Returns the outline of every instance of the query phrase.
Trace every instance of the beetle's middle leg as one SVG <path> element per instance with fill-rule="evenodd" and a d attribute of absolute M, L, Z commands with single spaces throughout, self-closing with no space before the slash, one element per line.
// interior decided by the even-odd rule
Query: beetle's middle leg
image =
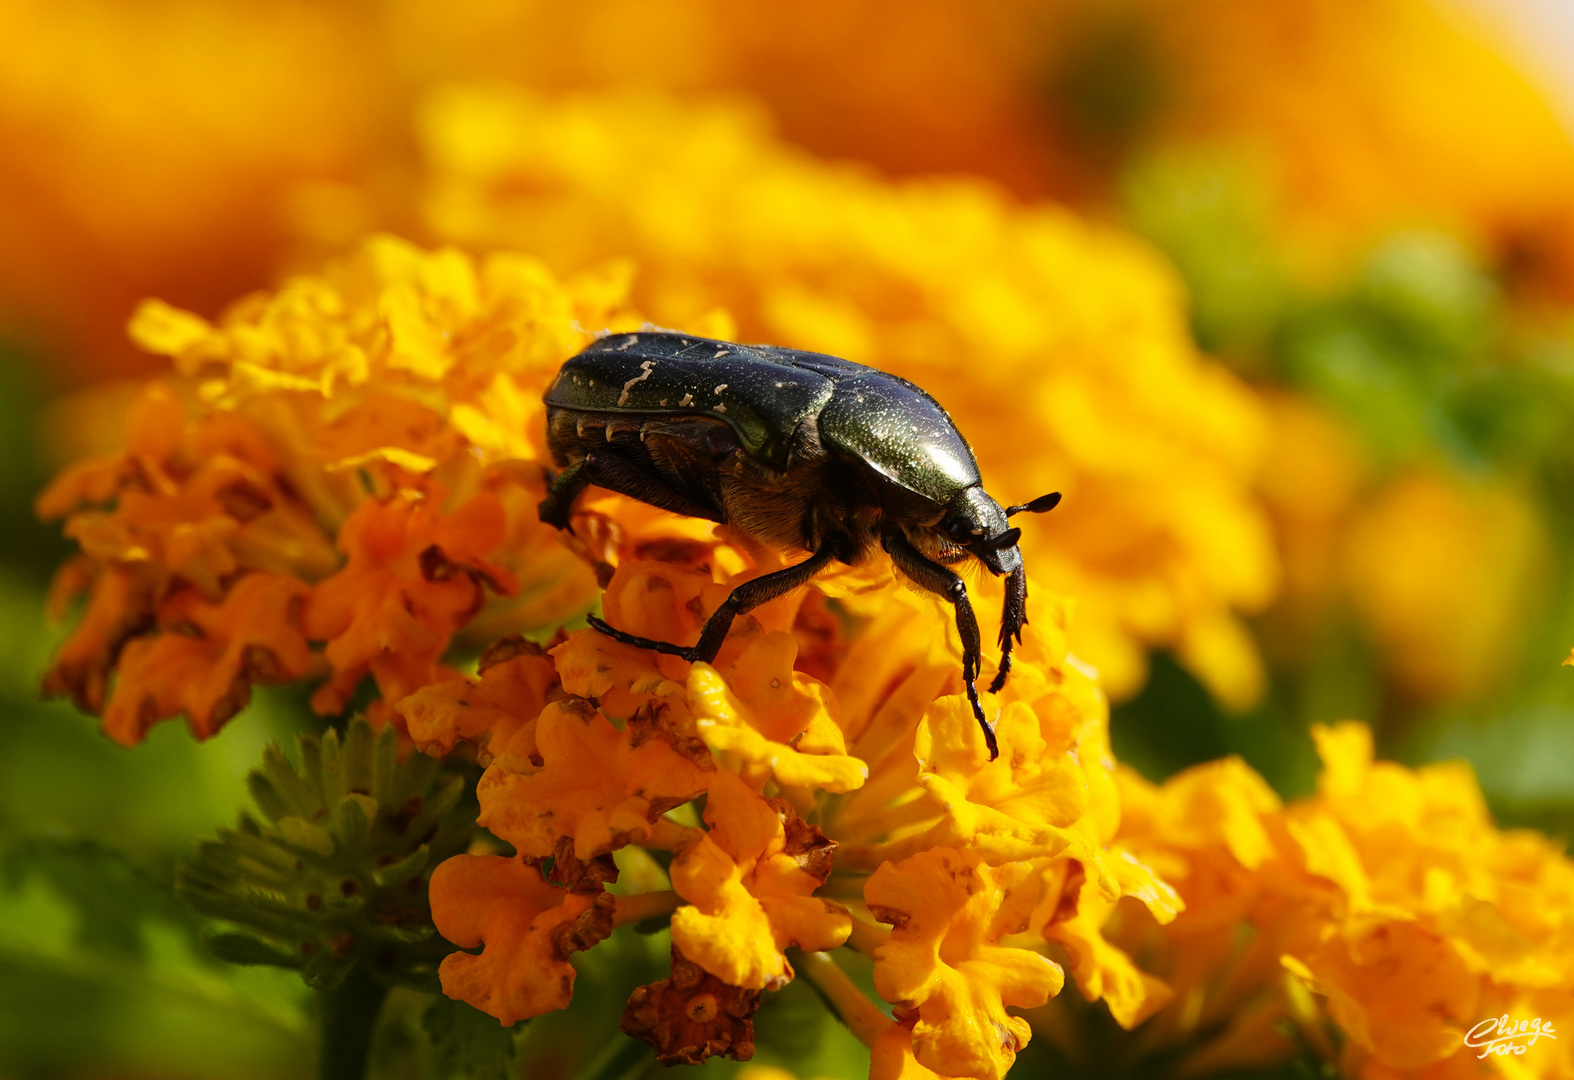
<path fill-rule="evenodd" d="M 623 643 L 680 657 L 691 662 L 701 661 L 709 663 L 715 659 L 735 618 L 808 582 L 834 558 L 834 551 L 829 545 L 802 562 L 739 585 L 708 619 L 695 646 L 685 647 L 636 636 L 614 628 L 592 615 L 588 621 L 594 628 Z"/>
<path fill-rule="evenodd" d="M 888 527 L 881 532 L 881 543 L 899 569 L 918 585 L 950 601 L 955 609 L 956 623 L 963 647 L 963 673 L 965 689 L 993 760 L 998 756 L 998 747 L 992 724 L 987 720 L 978 695 L 976 680 L 981 669 L 982 649 L 979 627 L 968 596 L 965 583 L 959 575 L 930 559 L 917 549 L 899 529 Z"/>

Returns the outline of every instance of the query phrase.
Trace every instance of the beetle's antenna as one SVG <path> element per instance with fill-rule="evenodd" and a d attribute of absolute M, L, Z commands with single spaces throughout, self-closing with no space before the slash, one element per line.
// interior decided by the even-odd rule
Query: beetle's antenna
<path fill-rule="evenodd" d="M 1016 505 L 1005 508 L 1005 512 L 1008 517 L 1022 512 L 1037 513 L 1043 513 L 1052 510 L 1061 501 L 1061 492 L 1052 492 L 1038 498 L 1026 504 Z"/>

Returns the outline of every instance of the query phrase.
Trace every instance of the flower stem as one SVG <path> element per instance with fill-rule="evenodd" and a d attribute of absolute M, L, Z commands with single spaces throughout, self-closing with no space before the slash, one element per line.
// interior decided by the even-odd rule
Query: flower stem
<path fill-rule="evenodd" d="M 876 1039 L 893 1023 L 878 1007 L 865 996 L 829 954 L 823 952 L 799 953 L 801 960 L 797 967 L 811 981 L 860 1041 L 872 1048 Z"/>
<path fill-rule="evenodd" d="M 672 914 L 683 901 L 673 890 L 616 896 L 613 924 L 617 926 Z"/>
<path fill-rule="evenodd" d="M 362 1080 L 365 1074 L 372 1034 L 388 989 L 356 965 L 338 987 L 319 991 L 321 1034 L 319 1065 L 319 1080 Z"/>
<path fill-rule="evenodd" d="M 852 921 L 852 928 L 848 943 L 855 950 L 869 956 L 873 955 L 874 950 L 890 940 L 890 930 L 886 927 L 872 923 L 854 914 Z"/>

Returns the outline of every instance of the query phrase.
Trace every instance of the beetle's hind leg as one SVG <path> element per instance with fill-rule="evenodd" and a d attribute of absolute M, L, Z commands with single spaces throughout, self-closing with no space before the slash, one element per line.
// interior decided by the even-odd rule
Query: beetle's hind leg
<path fill-rule="evenodd" d="M 920 586 L 950 601 L 955 609 L 956 623 L 963 647 L 963 675 L 966 692 L 984 736 L 992 760 L 998 757 L 998 746 L 993 726 L 986 718 L 975 683 L 981 668 L 982 650 L 980 631 L 963 579 L 959 575 L 927 557 L 915 547 L 899 529 L 887 528 L 881 534 L 882 545 L 902 572 Z"/>
<path fill-rule="evenodd" d="M 573 505 L 579 495 L 590 482 L 590 478 L 587 474 L 587 459 L 581 459 L 572 463 L 551 478 L 546 496 L 538 507 L 539 519 L 561 531 L 568 529 Z"/>
<path fill-rule="evenodd" d="M 708 619 L 695 646 L 684 647 L 637 636 L 615 629 L 594 615 L 588 620 L 595 629 L 623 643 L 679 657 L 692 662 L 710 662 L 715 659 L 735 618 L 808 582 L 833 559 L 835 553 L 827 546 L 802 562 L 739 585 Z"/>

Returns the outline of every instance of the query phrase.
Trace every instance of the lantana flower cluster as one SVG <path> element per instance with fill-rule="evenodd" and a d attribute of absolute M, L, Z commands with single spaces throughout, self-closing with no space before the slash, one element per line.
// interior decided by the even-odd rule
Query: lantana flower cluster
<path fill-rule="evenodd" d="M 514 847 L 516 855 L 465 855 L 440 867 L 432 882 L 434 918 L 444 935 L 479 954 L 455 953 L 442 966 L 444 989 L 508 1023 L 567 1005 L 575 973 L 567 958 L 622 923 L 670 912 L 674 974 L 633 994 L 622 1028 L 654 1045 L 661 1061 L 697 1061 L 717 1052 L 747 1058 L 753 1050 L 750 1018 L 761 997 L 807 970 L 877 1052 L 875 1075 L 893 1076 L 913 1063 L 937 1075 L 1000 1078 L 1031 1036 L 1027 1022 L 1007 1009 L 1042 1006 L 1064 980 L 1047 942 L 1071 939 L 1118 965 L 1126 958 L 1102 940 L 1096 920 L 1072 926 L 1080 905 L 1110 905 L 1123 895 L 1140 895 L 1165 922 L 1178 908 L 1173 893 L 1141 864 L 1108 848 L 1118 818 L 1104 704 L 1093 680 L 1065 650 L 1064 614 L 1052 596 L 1038 603 L 1009 685 L 987 707 L 999 710 L 1000 757 L 992 762 L 960 684 L 959 644 L 947 638 L 946 612 L 884 577 L 853 570 L 768 604 L 740 620 L 714 664 L 693 663 L 624 645 L 593 630 L 575 631 L 548 650 L 508 644 L 483 659 L 478 678 L 436 685 L 400 703 L 411 737 L 430 753 L 449 753 L 460 739 L 476 743 L 487 766 L 478 786 L 482 824 Z M 706 543 L 649 532 L 623 549 L 602 603 L 609 623 L 630 633 L 689 643 L 731 588 L 780 564 L 738 542 Z M 873 957 L 875 988 L 894 1009 L 894 1020 L 877 1012 L 821 953 L 847 945 Z M 620 873 L 654 864 L 641 850 L 671 853 L 663 889 L 607 892 Z M 1110 984 L 1114 1006 L 1140 1012 L 1146 1004 Z M 1073 969 L 1096 997 L 1101 965 Z M 840 619 L 828 611 L 826 596 L 839 597 Z"/>
<path fill-rule="evenodd" d="M 1339 1066 L 1341 1075 L 1377 1080 L 1497 1075 L 1513 1078 L 1574 1076 L 1574 1056 L 1560 1034 L 1574 1024 L 1574 866 L 1558 845 L 1535 831 L 1496 829 L 1468 765 L 1454 761 L 1412 769 L 1374 759 L 1371 732 L 1364 724 L 1348 722 L 1312 730 L 1323 765 L 1316 795 L 1285 804 L 1251 768 L 1235 757 L 1195 767 L 1158 786 L 1119 770 L 1123 820 L 1117 840 L 1171 881 L 1187 908 L 1164 928 L 1133 910 L 1105 927 L 1111 939 L 1140 954 L 1154 974 L 1165 979 L 1175 999 L 1143 1030 L 1148 1048 L 1188 1047 L 1183 1069 L 1192 1073 L 1263 1064 L 1305 1047 Z M 1479 1025 L 1500 1017 L 1539 1024 L 1555 1038 L 1490 1051 Z"/>
<path fill-rule="evenodd" d="M 183 714 L 199 738 L 213 734 L 262 682 L 317 680 L 312 706 L 332 716 L 362 701 L 373 724 L 394 724 L 414 747 L 442 756 L 467 743 L 481 764 L 479 822 L 515 852 L 458 855 L 430 877 L 435 926 L 460 948 L 441 965 L 444 990 L 509 1024 L 566 1005 L 575 976 L 568 959 L 626 922 L 670 918 L 674 973 L 632 995 L 622 1024 L 669 1062 L 752 1054 L 754 1009 L 805 965 L 873 1047 L 880 1076 L 907 1068 L 997 1080 L 1031 1036 L 1015 1009 L 1041 1006 L 1063 983 L 1048 942 L 1073 939 L 1119 964 L 1095 925 L 1070 926 L 1078 907 L 1139 895 L 1162 921 L 1174 916 L 1175 896 L 1141 864 L 1108 848 L 1119 818 L 1104 700 L 1090 671 L 1066 651 L 1064 603 L 1040 589 L 1009 686 L 989 700 L 1002 752 L 992 761 L 963 690 L 950 612 L 898 585 L 884 560 L 837 573 L 740 618 L 714 664 L 694 664 L 621 644 L 595 631 L 551 632 L 591 603 L 600 577 L 606 621 L 631 633 L 687 644 L 732 587 L 783 562 L 724 530 L 609 497 L 586 503 L 569 537 L 541 525 L 535 509 L 544 492 L 542 393 L 559 365 L 591 339 L 585 327 L 636 325 L 620 267 L 559 284 L 535 261 L 502 254 L 481 262 L 380 237 L 324 271 L 236 304 L 217 325 L 154 302 L 141 308 L 131 328 L 140 343 L 173 358 L 177 378 L 149 388 L 132 408 L 126 450 L 70 469 L 40 499 L 83 550 L 60 574 L 60 599 L 85 591 L 85 610 L 45 682 L 102 717 L 111 737 L 133 744 L 158 720 Z M 821 954 L 850 944 L 873 956 L 876 986 L 894 1010 L 889 1019 Z M 998 622 L 1000 597 L 979 595 L 979 617 Z M 473 677 L 456 667 L 468 644 L 482 652 Z M 1074 971 L 1096 997 L 1099 967 Z M 664 869 L 642 849 L 671 854 Z"/>
<path fill-rule="evenodd" d="M 341 713 L 368 675 L 377 688 L 368 710 L 375 721 L 400 721 L 388 706 L 434 681 L 456 677 L 443 658 L 462 631 L 489 641 L 515 631 L 548 628 L 588 608 L 596 593 L 593 572 L 538 521 L 535 507 L 543 493 L 541 388 L 562 360 L 591 339 L 579 326 L 625 322 L 626 274 L 617 269 L 559 284 L 537 261 L 500 255 L 478 264 L 454 251 L 426 252 L 380 237 L 324 271 L 236 303 L 218 325 L 154 301 L 140 307 L 130 329 L 139 345 L 172 358 L 175 378 L 146 387 L 130 411 L 123 450 L 71 467 L 40 496 L 41 515 L 60 520 L 82 551 L 56 577 L 56 605 L 86 593 L 86 610 L 44 679 L 44 689 L 103 716 L 106 733 L 129 746 L 158 721 L 183 714 L 198 737 L 211 735 L 248 701 L 252 684 L 322 678 L 311 702 L 323 714 Z"/>

